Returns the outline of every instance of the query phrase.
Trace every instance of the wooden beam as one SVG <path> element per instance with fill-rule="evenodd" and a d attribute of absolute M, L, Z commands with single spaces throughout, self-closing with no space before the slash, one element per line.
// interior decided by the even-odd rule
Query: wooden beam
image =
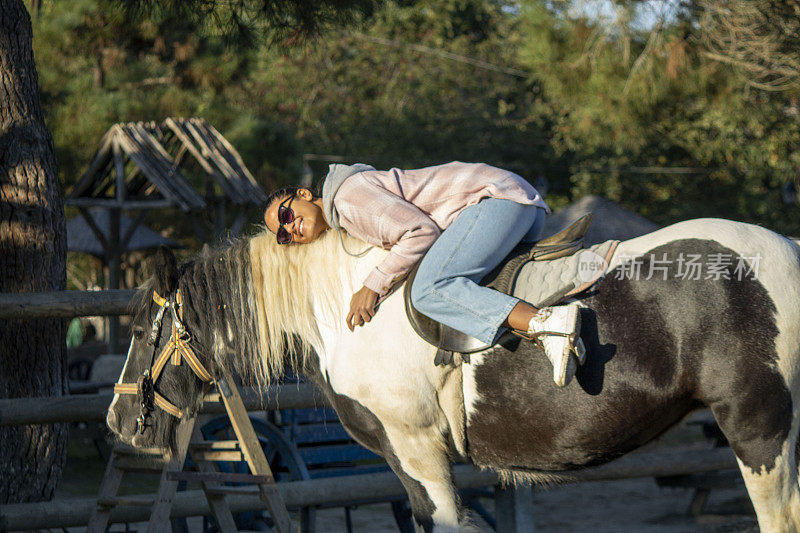
<path fill-rule="evenodd" d="M 119 244 L 120 251 L 126 251 L 132 237 L 136 230 L 140 225 L 143 219 L 146 214 L 146 210 L 141 210 L 138 214 L 135 220 L 133 220 L 130 226 L 125 233 L 121 238 Z"/>
<path fill-rule="evenodd" d="M 238 389 L 231 375 L 222 367 L 222 377 L 216 382 L 227 411 L 231 425 L 234 430 L 241 445 L 242 452 L 252 474 L 267 476 L 268 482 L 258 485 L 259 492 L 275 524 L 276 530 L 280 533 L 290 533 L 294 528 L 292 521 L 275 483 L 272 471 L 262 449 L 259 441 L 250 421 Z"/>
<path fill-rule="evenodd" d="M 98 175 L 98 179 L 90 185 L 84 193 L 82 197 L 87 198 L 110 198 L 114 197 L 107 194 L 115 183 L 115 179 L 112 175 L 113 171 L 113 157 L 110 157 L 106 166 L 102 169 L 102 173 Z"/>
<path fill-rule="evenodd" d="M 246 203 L 259 204 L 266 200 L 266 195 L 247 168 L 236 150 L 214 127 L 203 120 L 199 119 L 191 119 L 196 127 L 202 131 L 205 137 L 209 139 L 209 144 L 225 162 L 231 170 L 231 179 L 242 193 Z"/>
<path fill-rule="evenodd" d="M 131 172 L 128 175 L 127 180 L 128 184 L 127 189 L 131 196 L 137 196 L 144 186 L 148 184 L 152 185 L 142 173 L 137 166 L 133 165 Z"/>
<path fill-rule="evenodd" d="M 577 473 L 566 473 L 565 477 L 571 481 L 593 481 L 638 478 L 722 470 L 736 468 L 734 457 L 729 448 L 719 449 L 638 453 L 623 457 L 605 465 L 586 469 Z M 403 498 L 406 494 L 398 478 L 390 472 L 278 483 L 278 490 L 289 508 L 296 508 L 324 505 L 329 506 L 340 506 L 355 500 L 385 501 L 394 498 Z M 84 526 L 96 504 L 95 498 L 71 498 L 55 501 L 0 506 L 0 518 L 8 530 Z M 458 488 L 478 488 L 498 484 L 498 478 L 494 472 L 477 469 L 470 465 L 455 465 L 453 469 L 455 483 Z M 193 490 L 175 494 L 172 518 L 209 514 L 209 510 L 202 491 Z M 231 510 L 236 513 L 263 509 L 263 503 L 257 495 L 233 495 L 228 498 Z M 112 522 L 137 522 L 148 519 L 149 509 L 139 507 L 115 508 L 111 518 Z"/>
<path fill-rule="evenodd" d="M 105 421 L 106 413 L 114 395 L 108 391 L 94 394 L 83 394 L 48 397 L 0 399 L 0 426 L 11 425 L 45 424 L 69 422 Z M 321 407 L 329 405 L 323 394 L 310 384 L 299 385 L 277 385 L 261 391 L 251 388 L 242 388 L 241 394 L 245 407 L 249 410 L 291 409 Z M 204 414 L 221 414 L 226 413 L 224 405 L 212 397 L 204 402 L 200 412 Z"/>
<path fill-rule="evenodd" d="M 239 182 L 238 175 L 216 146 L 214 140 L 203 130 L 202 125 L 198 119 L 191 119 L 185 123 L 186 129 L 190 132 L 200 145 L 203 146 L 209 157 L 216 165 L 218 169 L 222 172 L 222 176 L 236 193 L 231 199 L 238 203 L 245 203 L 241 200 L 247 201 L 247 191 L 243 188 Z"/>
<path fill-rule="evenodd" d="M 127 200 L 121 204 L 115 199 L 78 198 L 65 201 L 65 205 L 82 208 L 91 207 L 112 207 L 127 210 L 134 210 L 159 208 L 176 207 L 176 204 L 168 199 L 138 200 Z"/>
<path fill-rule="evenodd" d="M 230 237 L 234 238 L 238 237 L 241 232 L 244 225 L 245 219 L 245 211 L 242 209 L 240 209 L 237 214 L 234 221 L 229 233 Z"/>
<path fill-rule="evenodd" d="M 141 146 L 148 150 L 150 154 L 152 163 L 159 169 L 167 183 L 185 199 L 187 203 L 192 204 L 196 207 L 202 207 L 198 204 L 203 200 L 198 192 L 178 170 L 173 163 L 172 158 L 154 137 L 142 126 L 138 125 L 131 125 L 127 128 L 130 134 L 134 136 Z"/>
<path fill-rule="evenodd" d="M 147 132 L 142 132 L 134 124 L 127 124 L 123 129 L 124 134 L 123 138 L 126 145 L 132 149 L 128 151 L 131 158 L 159 189 L 165 196 L 186 203 L 185 195 L 168 178 L 167 165 L 163 164 L 158 155 L 147 142 Z M 132 151 L 137 154 L 135 160 Z"/>
<path fill-rule="evenodd" d="M 177 153 L 173 159 L 173 167 L 178 168 L 182 162 L 185 155 L 188 151 L 185 145 L 181 144 L 178 146 L 180 146 Z"/>
<path fill-rule="evenodd" d="M 113 156 L 116 174 L 116 199 L 123 204 L 126 199 L 126 183 L 125 168 L 124 155 L 117 141 L 115 140 L 112 145 Z"/>
<path fill-rule="evenodd" d="M 150 510 L 150 516 L 145 533 L 160 533 L 170 529 L 169 522 L 174 497 L 179 481 L 170 478 L 170 474 L 182 471 L 186 458 L 190 438 L 197 419 L 196 417 L 180 419 L 176 432 L 176 453 L 170 453 L 169 460 L 161 475 L 155 500 Z"/>
<path fill-rule="evenodd" d="M 86 316 L 126 315 L 130 313 L 128 309 L 136 290 L 122 290 L 106 291 L 63 291 L 28 293 L 0 293 L 0 319 L 12 319 L 67 318 Z"/>
<path fill-rule="evenodd" d="M 224 177 L 220 175 L 218 171 L 211 166 L 204 156 L 195 145 L 189 133 L 183 129 L 184 126 L 171 118 L 167 118 L 165 123 L 183 143 L 204 171 L 209 175 L 213 177 L 215 182 L 218 183 L 225 193 L 234 197 L 238 194 L 231 186 Z"/>
<path fill-rule="evenodd" d="M 126 152 L 128 156 L 141 170 L 166 198 L 170 200 L 175 205 L 187 212 L 196 206 L 190 206 L 183 197 L 167 180 L 161 169 L 152 163 L 150 158 L 147 153 L 147 149 L 138 142 L 134 136 L 125 130 L 120 136 L 120 144 Z"/>
<path fill-rule="evenodd" d="M 87 170 L 79 181 L 72 190 L 67 197 L 69 199 L 79 197 L 89 186 L 97 180 L 98 171 L 106 165 L 111 158 L 110 150 L 111 144 L 118 130 L 118 125 L 113 125 L 102 138 L 99 146 Z"/>
<path fill-rule="evenodd" d="M 94 235 L 100 243 L 104 251 L 105 256 L 107 259 L 111 250 L 110 244 L 106 236 L 94 220 L 90 212 L 86 209 L 82 207 L 79 207 L 79 211 L 87 223 L 87 224 Z"/>
<path fill-rule="evenodd" d="M 264 194 L 264 201 L 266 196 L 249 170 L 238 152 L 235 148 L 213 125 L 206 123 L 207 128 L 228 151 L 235 159 L 241 169 L 242 173 L 253 186 Z"/>
<path fill-rule="evenodd" d="M 121 210 L 118 208 L 109 208 L 108 212 L 109 222 L 109 235 L 108 242 L 109 246 L 106 255 L 108 274 L 106 289 L 113 290 L 119 290 L 120 286 L 121 270 L 121 257 L 122 251 L 120 245 Z M 118 353 L 119 329 L 119 320 L 117 316 L 106 316 L 107 331 L 108 351 L 113 354 Z"/>
<path fill-rule="evenodd" d="M 213 495 L 211 491 L 224 487 L 225 481 L 220 481 L 208 479 L 201 479 L 200 482 L 217 525 L 217 529 L 222 533 L 237 532 L 238 528 L 228 505 L 227 498 Z M 220 474 L 211 463 L 203 461 L 196 461 L 197 471 L 193 474 L 198 474 L 203 476 L 208 475 Z M 193 432 L 192 441 L 196 442 L 204 439 L 197 424 Z"/>
<path fill-rule="evenodd" d="M 219 154 L 226 162 L 233 171 L 233 175 L 232 179 L 243 193 L 247 203 L 255 204 L 257 205 L 266 200 L 266 195 L 256 182 L 231 144 L 216 130 L 209 124 L 202 120 L 202 127 L 205 135 L 209 138 L 211 143 Z"/>

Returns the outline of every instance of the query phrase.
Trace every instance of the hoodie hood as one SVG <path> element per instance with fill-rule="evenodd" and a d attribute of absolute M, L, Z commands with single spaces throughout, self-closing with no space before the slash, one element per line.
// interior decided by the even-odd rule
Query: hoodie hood
<path fill-rule="evenodd" d="M 339 217 L 335 209 L 333 201 L 335 196 L 343 182 L 351 176 L 358 173 L 376 169 L 370 165 L 359 163 L 351 165 L 339 164 L 333 164 L 329 165 L 329 171 L 325 179 L 322 192 L 323 208 L 323 213 L 329 225 L 336 230 L 340 230 Z"/>

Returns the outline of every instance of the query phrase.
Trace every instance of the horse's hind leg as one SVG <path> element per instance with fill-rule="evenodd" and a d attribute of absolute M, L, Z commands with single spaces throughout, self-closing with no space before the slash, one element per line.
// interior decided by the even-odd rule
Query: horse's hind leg
<path fill-rule="evenodd" d="M 720 402 L 712 405 L 712 409 L 735 454 L 758 519 L 761 531 L 765 533 L 800 533 L 800 489 L 796 451 L 800 421 L 800 409 L 795 417 L 791 415 L 792 404 L 791 400 L 781 409 L 780 400 L 773 396 L 759 406 L 743 405 L 740 400 L 733 404 Z"/>

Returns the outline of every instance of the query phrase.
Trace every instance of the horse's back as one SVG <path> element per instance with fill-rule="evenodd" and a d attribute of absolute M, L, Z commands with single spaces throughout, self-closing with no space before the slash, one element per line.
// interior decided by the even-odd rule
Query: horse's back
<path fill-rule="evenodd" d="M 744 454 L 754 466 L 767 465 L 790 430 L 792 415 L 792 389 L 797 387 L 797 353 L 800 337 L 798 248 L 793 242 L 758 226 L 714 219 L 703 219 L 677 224 L 619 245 L 628 261 L 618 261 L 583 304 L 581 336 L 589 351 L 586 365 L 578 370 L 574 383 L 559 390 L 551 381 L 551 367 L 542 353 L 529 342 L 518 342 L 486 352 L 465 369 L 464 380 L 470 454 L 477 463 L 504 469 L 559 470 L 607 461 L 654 438 L 700 404 L 710 405 L 728 433 L 755 432 L 763 444 Z"/>

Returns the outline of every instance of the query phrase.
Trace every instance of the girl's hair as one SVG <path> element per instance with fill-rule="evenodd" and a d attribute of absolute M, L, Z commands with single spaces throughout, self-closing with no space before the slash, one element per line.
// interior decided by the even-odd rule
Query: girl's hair
<path fill-rule="evenodd" d="M 276 190 L 269 194 L 266 200 L 266 207 L 268 208 L 275 201 L 280 198 L 288 196 L 294 196 L 299 191 L 301 187 L 287 186 Z"/>

